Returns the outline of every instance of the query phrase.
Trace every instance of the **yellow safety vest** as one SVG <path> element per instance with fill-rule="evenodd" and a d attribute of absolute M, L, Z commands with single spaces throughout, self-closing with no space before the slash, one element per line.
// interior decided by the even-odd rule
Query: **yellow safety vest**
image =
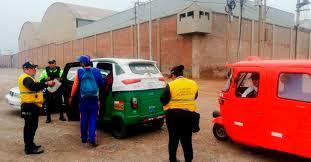
<path fill-rule="evenodd" d="M 30 77 L 35 82 L 36 82 L 34 78 L 31 76 L 27 74 L 23 74 L 19 77 L 18 82 L 18 87 L 19 87 L 21 103 L 35 103 L 37 106 L 42 107 L 43 99 L 43 95 L 42 91 L 35 92 L 30 90 L 24 86 L 23 82 L 26 77 Z"/>
<path fill-rule="evenodd" d="M 191 111 L 196 111 L 195 96 L 198 91 L 198 86 L 195 81 L 185 78 L 178 78 L 173 81 L 169 83 L 171 98 L 170 102 L 165 106 L 164 107 L 165 110 L 170 109 L 185 109 Z"/>

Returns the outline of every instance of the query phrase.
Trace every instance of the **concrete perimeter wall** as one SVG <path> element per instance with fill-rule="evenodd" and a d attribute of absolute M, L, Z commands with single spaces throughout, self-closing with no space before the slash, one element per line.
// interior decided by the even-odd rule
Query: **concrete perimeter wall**
<path fill-rule="evenodd" d="M 258 25 L 256 21 L 245 19 L 243 20 L 241 49 L 239 57 L 237 57 L 238 23 L 238 18 L 234 18 L 230 24 L 227 20 L 227 16 L 223 14 L 215 13 L 213 15 L 212 34 L 201 34 L 177 35 L 177 20 L 175 15 L 155 20 L 152 23 L 152 59 L 158 62 L 158 66 L 163 73 L 168 73 L 170 68 L 181 63 L 185 65 L 185 73 L 196 78 L 214 78 L 223 77 L 224 64 L 235 62 L 238 60 L 244 60 L 251 55 L 258 55 Z M 68 62 L 76 61 L 76 58 L 83 53 L 88 54 L 93 58 L 98 57 L 139 58 L 149 59 L 149 45 L 148 22 L 140 24 L 140 56 L 138 56 L 136 46 L 136 26 L 130 26 L 120 29 L 98 34 L 92 36 L 66 42 L 54 43 L 21 52 L 12 56 L 0 56 L 0 67 L 15 67 L 20 68 L 25 61 L 32 61 L 40 67 L 46 66 L 49 59 L 56 59 L 58 65 L 62 67 Z M 263 54 L 259 56 L 262 59 L 293 59 L 295 48 L 294 44 L 295 38 L 295 34 L 294 30 L 290 28 L 267 24 L 264 33 L 263 50 Z M 311 56 L 311 37 L 310 33 L 304 32 L 299 32 L 298 59 L 309 59 Z"/>

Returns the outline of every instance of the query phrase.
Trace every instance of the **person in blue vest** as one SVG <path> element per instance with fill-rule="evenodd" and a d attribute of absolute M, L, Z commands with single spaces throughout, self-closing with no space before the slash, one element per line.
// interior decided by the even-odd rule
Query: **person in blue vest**
<path fill-rule="evenodd" d="M 91 65 L 90 57 L 86 55 L 81 55 L 78 59 L 80 63 L 82 68 L 77 71 L 73 85 L 70 98 L 69 99 L 69 104 L 71 104 L 74 96 L 77 94 L 79 95 L 80 116 L 81 142 L 85 143 L 89 142 L 90 145 L 94 147 L 99 146 L 96 142 L 96 132 L 95 134 L 96 128 L 99 109 L 99 93 L 103 92 L 102 88 L 104 87 L 104 80 L 101 75 L 100 70 L 96 68 L 92 68 Z"/>

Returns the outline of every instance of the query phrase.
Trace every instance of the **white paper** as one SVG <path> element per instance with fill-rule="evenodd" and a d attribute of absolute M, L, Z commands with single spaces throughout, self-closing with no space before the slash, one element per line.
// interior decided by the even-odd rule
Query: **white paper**
<path fill-rule="evenodd" d="M 55 83 L 56 84 L 52 87 L 48 87 L 47 90 L 52 93 L 53 93 L 61 86 L 61 82 L 59 80 L 55 79 L 53 80 Z"/>

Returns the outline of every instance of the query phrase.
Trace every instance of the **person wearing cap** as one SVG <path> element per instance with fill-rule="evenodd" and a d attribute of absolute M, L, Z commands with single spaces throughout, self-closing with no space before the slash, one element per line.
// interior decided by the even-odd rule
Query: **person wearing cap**
<path fill-rule="evenodd" d="M 184 153 L 185 161 L 188 162 L 192 161 L 193 157 L 192 138 L 192 134 L 193 114 L 196 110 L 195 100 L 197 99 L 198 95 L 198 86 L 196 82 L 187 78 L 183 77 L 183 73 L 184 67 L 182 64 L 171 69 L 171 73 L 170 77 L 174 81 L 169 82 L 166 87 L 160 99 L 160 100 L 164 106 L 164 109 L 167 110 L 166 118 L 166 122 L 168 130 L 169 136 L 169 142 L 168 146 L 169 152 L 169 158 L 170 162 L 174 162 L 178 161 L 176 158 L 176 153 L 178 146 L 180 140 Z"/>
<path fill-rule="evenodd" d="M 89 143 L 92 147 L 96 147 L 98 145 L 96 142 L 96 134 L 97 120 L 99 109 L 99 93 L 103 92 L 102 88 L 104 87 L 104 81 L 101 74 L 99 69 L 91 67 L 91 63 L 90 58 L 88 55 L 81 55 L 78 59 L 82 68 L 80 69 L 76 72 L 74 81 L 71 92 L 71 95 L 69 99 L 69 104 L 72 105 L 72 101 L 74 97 L 74 96 L 78 95 L 79 100 L 80 118 L 81 143 L 85 143 L 89 142 Z M 86 90 L 82 88 L 81 89 L 83 83 L 85 83 L 85 74 L 91 74 L 95 85 L 93 85 L 97 88 L 97 92 L 96 95 L 92 96 L 85 97 L 82 93 Z"/>
<path fill-rule="evenodd" d="M 251 98 L 256 97 L 258 92 L 259 78 L 259 74 L 257 73 L 252 73 L 251 77 L 252 81 L 252 85 L 247 88 L 243 93 L 241 96 L 241 97 L 246 98 L 244 97 Z"/>
<path fill-rule="evenodd" d="M 24 73 L 18 77 L 18 85 L 20 93 L 21 105 L 21 115 L 24 119 L 25 123 L 24 128 L 24 134 L 23 132 L 25 147 L 25 154 L 39 154 L 45 152 L 41 148 L 41 146 L 34 143 L 34 138 L 38 125 L 39 114 L 39 110 L 42 106 L 43 102 L 43 95 L 41 90 L 49 86 L 54 86 L 55 82 L 54 81 L 38 82 L 35 79 L 36 69 L 37 65 L 35 65 L 30 62 L 25 62 L 23 65 L 23 69 Z"/>
<path fill-rule="evenodd" d="M 44 96 L 46 100 L 47 103 L 45 108 L 47 118 L 46 123 L 50 123 L 51 121 L 51 114 L 50 112 L 52 108 L 56 109 L 57 108 L 58 109 L 60 113 L 59 120 L 64 121 L 66 121 L 66 119 L 63 114 L 64 112 L 64 107 L 62 106 L 63 98 L 62 96 L 63 94 L 60 88 L 58 90 L 52 93 L 47 90 Z M 49 66 L 47 66 L 40 76 L 39 79 L 40 82 L 43 82 L 56 79 L 60 80 L 61 76 L 63 72 L 60 67 L 56 65 L 56 61 L 53 59 L 48 61 Z"/>

